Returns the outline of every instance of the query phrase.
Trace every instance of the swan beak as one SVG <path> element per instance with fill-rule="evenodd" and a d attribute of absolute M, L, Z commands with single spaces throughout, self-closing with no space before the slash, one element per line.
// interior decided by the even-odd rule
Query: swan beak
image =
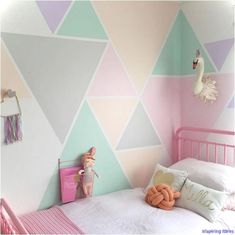
<path fill-rule="evenodd" d="M 192 65 L 193 69 L 196 69 L 198 63 L 198 59 L 194 59 L 196 60 L 193 60 L 193 67 Z"/>

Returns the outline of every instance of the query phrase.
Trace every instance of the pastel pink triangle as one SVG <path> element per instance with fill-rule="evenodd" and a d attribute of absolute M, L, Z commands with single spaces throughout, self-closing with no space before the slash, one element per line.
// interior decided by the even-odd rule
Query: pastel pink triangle
<path fill-rule="evenodd" d="M 163 143 L 170 157 L 171 156 L 172 150 L 172 135 L 176 129 L 180 126 L 180 88 L 181 78 L 170 78 L 163 76 L 157 76 L 159 77 L 154 77 L 150 79 L 145 90 L 142 98 L 155 128 Z"/>
<path fill-rule="evenodd" d="M 111 45 L 109 45 L 102 61 L 95 76 L 95 78 L 88 93 L 88 96 L 103 96 L 101 97 L 108 96 L 133 96 L 137 95 L 119 59 Z"/>
<path fill-rule="evenodd" d="M 210 74 L 217 82 L 217 86 L 219 95 L 216 101 L 212 104 L 208 103 L 206 104 L 197 98 L 193 96 L 192 90 L 193 82 L 196 76 L 177 78 L 157 77 L 151 78 L 143 94 L 143 100 L 154 126 L 167 150 L 170 156 L 172 152 L 172 135 L 179 126 L 189 126 L 198 127 L 213 128 L 216 121 L 226 105 L 234 91 L 233 90 L 234 85 L 233 74 Z M 204 135 L 199 138 L 208 138 Z"/>

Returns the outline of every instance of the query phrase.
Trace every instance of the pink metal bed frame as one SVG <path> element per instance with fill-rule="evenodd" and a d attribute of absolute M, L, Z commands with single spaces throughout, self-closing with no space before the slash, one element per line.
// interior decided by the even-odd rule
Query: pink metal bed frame
<path fill-rule="evenodd" d="M 221 135 L 221 137 L 226 136 L 235 136 L 235 132 L 231 131 L 211 129 L 200 128 L 186 127 L 182 127 L 177 130 L 174 137 L 176 143 L 176 147 L 177 159 L 178 161 L 186 157 L 193 157 L 202 160 L 218 163 L 218 149 L 222 149 L 222 158 L 223 160 L 219 162 L 224 165 L 228 165 L 228 161 L 230 157 L 230 165 L 235 167 L 235 144 L 230 144 L 214 141 L 209 141 L 205 140 L 209 134 L 214 134 Z M 1 232 L 5 234 L 29 234 L 19 219 L 12 210 L 4 199 L 1 199 L 0 211 L 1 217 Z M 207 135 L 203 139 L 197 138 L 192 138 L 190 134 L 185 136 L 185 133 L 203 133 Z M 232 155 L 228 156 L 228 149 L 232 149 Z M 204 155 L 202 149 L 204 145 L 205 151 Z M 211 147 L 215 151 L 210 151 Z"/>
<path fill-rule="evenodd" d="M 6 201 L 2 198 L 1 199 L 0 211 L 1 217 L 1 234 L 29 234 L 19 219 L 15 214 Z M 10 217 L 10 221 L 9 219 Z"/>
<path fill-rule="evenodd" d="M 212 129 L 201 128 L 187 127 L 182 127 L 177 130 L 175 136 L 176 146 L 177 162 L 184 158 L 191 157 L 201 160 L 208 161 L 225 165 L 229 165 L 235 167 L 235 149 L 234 140 L 235 132 L 233 131 L 222 130 Z M 209 134 L 216 134 L 217 136 L 221 136 L 221 140 L 226 137 L 230 137 L 233 138 L 231 142 L 234 144 L 223 143 L 222 141 L 210 141 L 206 140 Z M 204 134 L 204 138 L 196 138 L 191 136 L 198 134 Z M 218 153 L 220 149 L 220 155 Z"/>

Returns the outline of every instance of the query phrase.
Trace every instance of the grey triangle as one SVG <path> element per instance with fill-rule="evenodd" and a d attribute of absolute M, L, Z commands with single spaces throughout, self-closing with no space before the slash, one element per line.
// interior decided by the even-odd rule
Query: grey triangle
<path fill-rule="evenodd" d="M 106 45 L 106 43 L 100 42 L 93 42 L 58 38 L 2 33 L 2 37 L 4 41 L 15 61 L 23 76 L 40 105 L 50 123 L 61 142 L 63 142 L 69 129 L 75 115 L 81 103 L 92 77 Z"/>
<path fill-rule="evenodd" d="M 150 146 L 159 145 L 161 144 L 160 140 L 155 131 L 142 105 L 142 104 L 139 103 L 130 121 L 129 122 L 127 127 L 117 147 L 118 150 L 142 147 Z"/>

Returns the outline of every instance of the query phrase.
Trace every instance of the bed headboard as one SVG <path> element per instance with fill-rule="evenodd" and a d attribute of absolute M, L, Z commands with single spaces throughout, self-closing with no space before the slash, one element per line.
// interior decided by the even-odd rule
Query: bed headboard
<path fill-rule="evenodd" d="M 185 158 L 191 157 L 200 160 L 208 161 L 218 163 L 235 167 L 235 133 L 234 131 L 221 130 L 213 129 L 202 128 L 188 127 L 182 127 L 177 130 L 175 135 L 176 147 L 176 157 L 178 161 Z"/>

